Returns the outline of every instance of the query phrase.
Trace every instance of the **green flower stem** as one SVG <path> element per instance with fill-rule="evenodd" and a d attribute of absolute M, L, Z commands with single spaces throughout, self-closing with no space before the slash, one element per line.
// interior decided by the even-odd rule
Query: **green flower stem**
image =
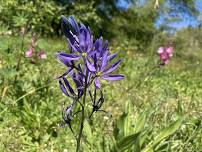
<path fill-rule="evenodd" d="M 85 108 L 86 96 L 88 85 L 87 84 L 88 74 L 88 70 L 86 71 L 85 86 L 84 90 L 83 103 L 81 105 L 82 109 L 81 114 L 81 123 L 80 128 L 79 135 L 77 139 L 77 145 L 76 152 L 81 152 L 81 140 L 83 132 L 84 123 L 85 119 Z"/>

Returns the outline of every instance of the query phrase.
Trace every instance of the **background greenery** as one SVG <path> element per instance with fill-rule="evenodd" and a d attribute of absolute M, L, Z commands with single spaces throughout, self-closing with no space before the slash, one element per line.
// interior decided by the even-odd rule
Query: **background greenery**
<path fill-rule="evenodd" d="M 61 117 L 61 102 L 70 100 L 62 95 L 55 77 L 66 69 L 55 60 L 55 52 L 61 50 L 68 51 L 65 40 L 60 31 L 60 15 L 68 16 L 73 14 L 78 22 L 82 22 L 90 26 L 96 37 L 102 35 L 106 39 L 110 39 L 110 48 L 112 52 L 119 51 L 119 57 L 124 58 L 118 73 L 126 74 L 126 79 L 117 83 L 104 83 L 105 101 L 103 108 L 113 115 L 97 112 L 91 120 L 85 122 L 83 145 L 84 151 L 97 152 L 126 151 L 141 151 L 145 152 L 152 151 L 167 152 L 171 151 L 182 152 L 201 152 L 202 134 L 202 84 L 201 80 L 202 68 L 202 57 L 201 53 L 202 43 L 202 37 L 201 26 L 184 28 L 171 35 L 173 28 L 168 25 L 172 22 L 180 22 L 180 18 L 169 18 L 170 14 L 179 12 L 197 18 L 199 11 L 195 8 L 194 1 L 179 0 L 159 1 L 159 8 L 154 10 L 154 1 L 146 1 L 142 4 L 139 0 L 129 1 L 129 9 L 117 7 L 117 1 L 103 1 L 99 0 L 81 1 L 56 0 L 46 1 L 38 0 L 32 1 L 22 0 L 18 1 L 12 0 L 1 0 L 0 5 L 0 19 L 1 23 L 0 30 L 0 141 L 0 151 L 67 151 L 75 151 L 75 141 L 69 129 L 60 127 Z M 29 48 L 32 33 L 39 35 L 38 47 L 46 51 L 48 58 L 35 64 L 31 64 L 29 59 L 24 57 L 24 52 Z M 172 41 L 174 48 L 174 56 L 166 67 L 152 68 L 158 63 L 157 48 Z M 163 15 L 167 17 L 158 30 L 155 25 L 157 19 Z M 24 44 L 22 45 L 23 38 L 21 30 L 26 29 Z M 21 57 L 19 71 L 16 67 Z"/>

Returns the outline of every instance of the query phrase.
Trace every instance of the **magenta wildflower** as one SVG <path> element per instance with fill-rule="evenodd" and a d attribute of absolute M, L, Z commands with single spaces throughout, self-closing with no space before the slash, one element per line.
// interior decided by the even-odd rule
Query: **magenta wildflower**
<path fill-rule="evenodd" d="M 25 56 L 29 58 L 33 56 L 33 49 L 31 48 L 25 52 Z"/>
<path fill-rule="evenodd" d="M 173 47 L 171 46 L 167 47 L 166 48 L 166 52 L 168 53 L 169 57 L 172 57 L 173 55 Z"/>
<path fill-rule="evenodd" d="M 39 51 L 41 52 L 37 52 L 39 53 L 37 54 L 40 59 L 44 59 L 48 57 L 47 56 L 45 52 L 43 51 Z"/>
<path fill-rule="evenodd" d="M 32 38 L 31 39 L 29 51 L 28 49 L 25 53 L 25 57 L 31 58 L 30 59 L 30 63 L 35 64 L 37 64 L 40 58 L 41 59 L 46 59 L 47 57 L 47 56 L 46 52 L 40 49 L 37 45 L 38 37 L 37 38 L 36 34 L 33 34 Z"/>
<path fill-rule="evenodd" d="M 159 54 L 161 62 L 163 63 L 161 64 L 165 64 L 163 65 L 167 64 L 170 59 L 173 55 L 173 47 L 171 46 L 167 46 L 169 47 L 160 47 L 157 52 Z"/>

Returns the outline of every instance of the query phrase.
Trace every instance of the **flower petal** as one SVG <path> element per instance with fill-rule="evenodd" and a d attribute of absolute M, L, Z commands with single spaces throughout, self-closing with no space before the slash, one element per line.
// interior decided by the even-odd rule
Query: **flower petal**
<path fill-rule="evenodd" d="M 60 88 L 63 93 L 69 97 L 70 97 L 70 96 L 67 91 L 64 85 L 60 79 L 59 82 Z"/>
<path fill-rule="evenodd" d="M 63 81 L 64 81 L 67 88 L 72 95 L 75 95 L 73 88 L 71 86 L 68 81 L 65 77 L 63 77 Z"/>
<path fill-rule="evenodd" d="M 87 44 L 86 48 L 86 52 L 92 51 L 91 50 L 93 43 L 92 37 L 89 31 L 87 31 L 86 40 L 86 44 Z"/>
<path fill-rule="evenodd" d="M 75 45 L 75 49 L 78 53 L 82 53 L 83 51 L 82 50 L 78 44 Z"/>
<path fill-rule="evenodd" d="M 63 63 L 66 61 L 71 61 L 78 60 L 81 58 L 79 56 L 71 54 L 66 54 L 68 53 L 60 52 L 62 53 L 58 53 L 57 56 L 59 59 L 63 61 Z"/>
<path fill-rule="evenodd" d="M 73 52 L 77 49 L 75 47 L 67 37 L 67 39 L 68 47 L 70 51 L 70 53 L 75 53 Z"/>
<path fill-rule="evenodd" d="M 157 51 L 158 54 L 160 54 L 164 52 L 164 47 L 159 47 L 159 49 Z"/>
<path fill-rule="evenodd" d="M 65 108 L 64 109 L 64 104 L 62 107 L 62 111 L 65 117 L 66 116 L 71 116 L 72 112 L 72 110 L 74 106 L 71 104 L 71 105 Z"/>
<path fill-rule="evenodd" d="M 114 53 L 108 56 L 107 59 L 109 61 L 113 60 L 116 56 L 118 53 L 117 51 L 116 53 Z"/>
<path fill-rule="evenodd" d="M 100 77 L 103 79 L 109 81 L 114 81 L 121 80 L 125 78 L 125 76 L 121 75 L 104 75 Z"/>
<path fill-rule="evenodd" d="M 79 46 L 83 49 L 81 50 L 85 51 L 85 46 L 86 42 L 85 44 L 86 40 L 86 31 L 84 29 L 80 29 L 79 38 Z"/>
<path fill-rule="evenodd" d="M 33 49 L 31 47 L 29 50 L 25 52 L 25 56 L 28 57 L 32 57 L 33 55 Z"/>
<path fill-rule="evenodd" d="M 166 52 L 169 54 L 173 54 L 173 47 L 169 46 L 171 47 L 167 47 L 166 50 Z"/>
<path fill-rule="evenodd" d="M 108 41 L 106 40 L 103 47 L 101 52 L 101 56 L 107 52 L 109 52 Z"/>
<path fill-rule="evenodd" d="M 167 60 L 169 59 L 169 55 L 165 52 L 164 51 L 161 55 L 160 53 L 160 58 L 162 61 Z"/>
<path fill-rule="evenodd" d="M 96 71 L 95 67 L 87 60 L 89 59 L 86 59 L 86 65 L 89 71 L 94 72 Z"/>
<path fill-rule="evenodd" d="M 72 33 L 77 35 L 79 31 L 79 27 L 73 16 L 71 16 L 67 18 L 66 17 L 62 15 L 61 18 L 62 26 L 65 27 L 67 28 L 65 29 L 69 32 L 72 31 Z"/>
<path fill-rule="evenodd" d="M 79 31 L 79 27 L 73 16 L 70 16 L 68 19 L 68 21 L 71 25 L 72 27 L 75 31 L 77 34 Z"/>
<path fill-rule="evenodd" d="M 103 55 L 102 60 L 101 67 L 100 71 L 104 71 L 107 65 L 107 53 L 109 52 L 107 52 Z"/>
<path fill-rule="evenodd" d="M 71 24 L 66 17 L 62 15 L 61 18 L 61 24 L 62 30 L 66 38 L 68 38 L 71 42 L 73 45 L 75 41 L 76 41 L 74 37 L 74 35 L 75 34 L 71 33 L 75 31 Z"/>
<path fill-rule="evenodd" d="M 92 49 L 93 45 L 93 41 L 90 30 L 88 29 L 83 25 L 82 25 L 80 29 L 79 36 L 79 46 L 83 52 L 88 52 Z"/>
<path fill-rule="evenodd" d="M 103 74 L 108 74 L 114 71 L 118 66 L 122 60 L 121 59 L 115 62 L 115 63 L 111 65 L 111 67 L 104 71 Z"/>
<path fill-rule="evenodd" d="M 95 50 L 100 53 L 102 51 L 102 47 L 103 39 L 101 36 L 100 38 L 96 40 L 95 45 Z"/>
<path fill-rule="evenodd" d="M 98 90 L 101 86 L 99 78 L 95 78 L 95 83 L 94 83 L 96 88 L 98 88 Z"/>
<path fill-rule="evenodd" d="M 72 76 L 72 78 L 74 82 L 75 83 L 77 88 L 78 96 L 81 96 L 83 93 L 83 89 L 84 89 L 82 85 L 82 81 L 81 83 L 80 80 L 76 74 L 74 73 Z"/>

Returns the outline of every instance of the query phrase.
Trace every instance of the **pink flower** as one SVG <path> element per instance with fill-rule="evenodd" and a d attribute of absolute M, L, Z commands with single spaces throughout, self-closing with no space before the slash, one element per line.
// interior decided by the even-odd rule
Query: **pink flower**
<path fill-rule="evenodd" d="M 173 47 L 170 46 L 166 48 L 166 52 L 168 53 L 169 57 L 172 57 L 173 55 Z"/>
<path fill-rule="evenodd" d="M 45 52 L 44 51 L 40 51 L 38 54 L 38 56 L 40 59 L 44 59 L 48 57 L 47 56 Z"/>
<path fill-rule="evenodd" d="M 169 60 L 173 55 L 173 47 L 171 46 L 167 46 L 169 47 L 160 47 L 157 52 L 159 55 L 160 56 L 160 60 L 161 60 L 163 64 L 167 64 Z"/>
<path fill-rule="evenodd" d="M 160 47 L 157 52 L 159 54 L 163 53 L 164 51 L 164 47 Z"/>
<path fill-rule="evenodd" d="M 33 49 L 31 48 L 25 52 L 25 56 L 30 58 L 31 57 L 33 56 Z"/>

